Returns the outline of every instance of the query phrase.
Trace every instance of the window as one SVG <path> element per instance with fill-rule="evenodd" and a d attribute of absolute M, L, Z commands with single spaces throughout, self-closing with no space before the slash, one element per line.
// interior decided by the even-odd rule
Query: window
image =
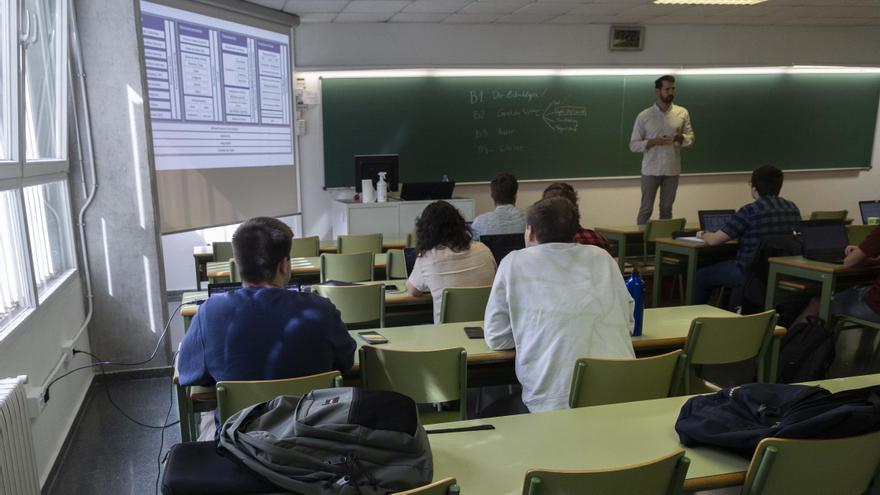
<path fill-rule="evenodd" d="M 8 190 L 0 192 L 0 330 L 4 327 L 24 310 L 32 306 L 27 275 L 27 268 L 26 257 L 23 253 L 23 232 L 20 220 L 21 216 L 19 208 L 18 191 Z"/>
<path fill-rule="evenodd" d="M 68 192 L 64 181 L 58 181 L 24 188 L 24 198 L 33 269 L 37 288 L 41 301 L 54 282 L 74 268 Z"/>
<path fill-rule="evenodd" d="M 18 105 L 13 96 L 17 94 L 16 89 L 17 78 L 16 74 L 17 46 L 13 35 L 15 31 L 15 18 L 7 8 L 0 8 L 0 161 L 11 161 L 16 159 L 15 148 L 17 132 L 16 133 L 17 122 L 16 118 Z"/>
<path fill-rule="evenodd" d="M 63 159 L 66 155 L 62 130 L 65 123 L 62 111 L 65 107 L 60 97 L 64 93 L 62 84 L 66 71 L 63 64 L 67 59 L 58 55 L 62 45 L 60 38 L 64 35 L 62 20 L 59 14 L 64 2 L 55 0 L 26 0 L 24 16 L 27 20 L 24 25 L 22 35 L 25 48 L 25 104 L 27 160 Z"/>

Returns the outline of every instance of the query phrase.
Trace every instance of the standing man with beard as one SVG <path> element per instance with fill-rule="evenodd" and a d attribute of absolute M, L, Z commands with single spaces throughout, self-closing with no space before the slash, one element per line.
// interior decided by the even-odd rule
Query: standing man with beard
<path fill-rule="evenodd" d="M 647 223 L 651 216 L 657 191 L 660 187 L 660 219 L 672 219 L 672 206 L 675 198 L 681 167 L 680 148 L 693 146 L 694 138 L 688 111 L 683 107 L 673 104 L 675 92 L 675 78 L 670 75 L 665 75 L 655 80 L 656 103 L 637 115 L 630 142 L 630 151 L 643 154 L 641 173 L 641 203 L 637 218 L 638 226 Z"/>

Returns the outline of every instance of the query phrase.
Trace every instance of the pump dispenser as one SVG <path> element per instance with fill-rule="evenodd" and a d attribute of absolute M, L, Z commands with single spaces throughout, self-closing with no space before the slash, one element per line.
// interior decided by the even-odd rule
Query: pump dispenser
<path fill-rule="evenodd" d="M 376 185 L 376 196 L 377 202 L 381 203 L 386 202 L 387 198 L 387 187 L 386 176 L 387 172 L 378 172 L 379 178 Z"/>

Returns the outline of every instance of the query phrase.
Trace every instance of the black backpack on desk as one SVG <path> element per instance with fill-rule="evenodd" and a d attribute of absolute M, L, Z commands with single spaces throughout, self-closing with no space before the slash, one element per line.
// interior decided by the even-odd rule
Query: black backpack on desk
<path fill-rule="evenodd" d="M 719 391 L 713 394 L 692 397 L 683 406 L 675 426 L 681 442 L 684 446 L 711 445 L 725 448 L 751 458 L 760 440 L 768 437 L 805 439 L 840 438 L 880 431 L 880 385 L 834 393 L 820 387 L 799 385 L 763 384 L 748 384 Z"/>

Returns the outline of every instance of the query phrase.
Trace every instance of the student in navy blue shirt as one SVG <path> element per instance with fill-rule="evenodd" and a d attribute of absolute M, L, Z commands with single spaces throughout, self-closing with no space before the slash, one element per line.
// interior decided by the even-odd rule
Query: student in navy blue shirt
<path fill-rule="evenodd" d="M 736 259 L 717 263 L 698 270 L 695 277 L 694 304 L 706 304 L 713 289 L 720 286 L 735 288 L 743 286 L 745 277 L 744 270 L 752 259 L 761 240 L 768 235 L 783 234 L 790 234 L 799 227 L 801 219 L 800 211 L 795 204 L 779 196 L 783 182 L 783 172 L 776 167 L 765 165 L 754 170 L 750 179 L 752 197 L 756 200 L 744 206 L 717 232 L 698 232 L 697 237 L 701 238 L 710 246 L 719 245 L 733 239 L 740 239 Z"/>
<path fill-rule="evenodd" d="M 224 294 L 214 295 L 200 307 L 182 341 L 178 363 L 180 384 L 209 386 L 223 380 L 271 380 L 310 375 L 335 370 L 346 372 L 352 367 L 356 345 L 348 333 L 337 309 L 330 301 L 315 294 L 286 291 L 291 273 L 289 255 L 293 231 L 286 225 L 275 218 L 257 217 L 242 223 L 232 237 L 233 250 L 242 281 L 242 288 Z"/>

